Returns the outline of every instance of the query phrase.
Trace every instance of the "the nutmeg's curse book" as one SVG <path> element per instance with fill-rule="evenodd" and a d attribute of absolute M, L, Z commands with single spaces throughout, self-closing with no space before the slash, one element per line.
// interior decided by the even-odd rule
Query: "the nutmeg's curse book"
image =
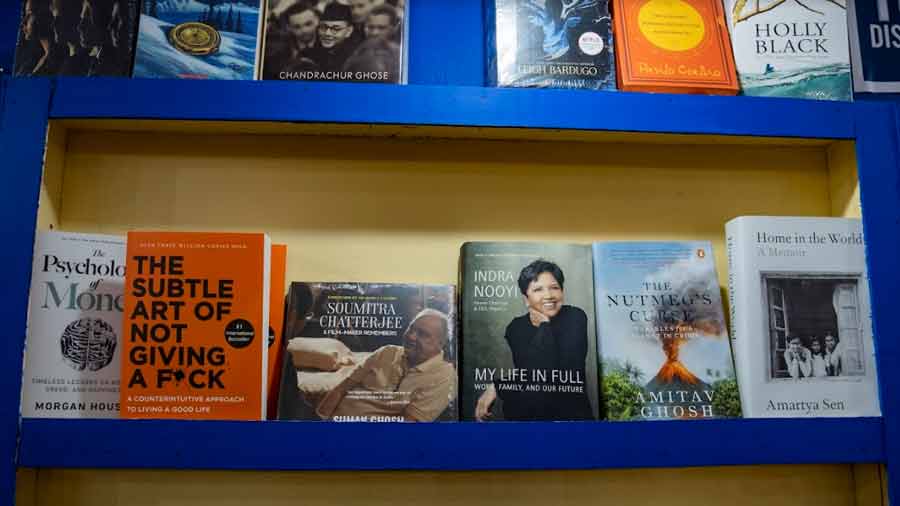
<path fill-rule="evenodd" d="M 431 285 L 379 283 L 292 282 L 289 291 L 284 332 L 286 349 L 279 402 L 279 420 L 324 420 L 338 422 L 421 422 L 458 420 L 455 287 L 448 285 Z"/>
<path fill-rule="evenodd" d="M 626 91 L 733 95 L 739 90 L 732 49 L 721 0 L 615 0 L 613 16 L 616 33 L 616 52 L 619 89 Z"/>
<path fill-rule="evenodd" d="M 740 417 L 741 408 L 712 248 L 710 242 L 691 242 L 599 242 L 593 244 L 595 289 L 603 395 L 609 420 L 648 420 Z"/>
<path fill-rule="evenodd" d="M 119 360 L 122 355 L 121 339 L 125 261 L 125 238 L 118 236 L 56 232 L 39 232 L 36 237 L 29 303 L 29 316 L 22 389 L 22 416 L 44 418 L 117 418 L 119 414 Z"/>
<path fill-rule="evenodd" d="M 597 366 L 591 249 L 588 245 L 555 243 L 503 242 L 467 242 L 461 248 L 460 270 L 463 365 L 461 394 L 463 399 L 462 419 L 470 421 L 571 421 L 596 419 L 598 411 Z"/>
<path fill-rule="evenodd" d="M 265 419 L 266 408 L 269 308 L 270 241 L 263 233 L 129 232 L 128 236 L 123 336 L 121 410 L 122 418 L 144 418 L 250 420 Z"/>

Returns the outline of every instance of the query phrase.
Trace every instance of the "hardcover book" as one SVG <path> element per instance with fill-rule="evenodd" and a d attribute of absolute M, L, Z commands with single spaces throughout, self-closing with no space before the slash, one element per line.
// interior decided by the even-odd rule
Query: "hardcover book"
<path fill-rule="evenodd" d="M 358 0 L 350 2 L 319 2 L 308 0 L 268 0 L 262 56 L 262 80 L 284 80 L 401 83 L 406 83 L 407 39 L 409 20 L 407 2 L 400 0 Z"/>
<path fill-rule="evenodd" d="M 574 88 L 604 90 L 614 90 L 616 86 L 612 22 L 609 9 L 609 0 L 489 0 L 486 4 L 488 71 L 488 82 L 493 86 Z"/>
<path fill-rule="evenodd" d="M 267 419 L 277 419 L 277 405 L 281 376 L 281 370 L 284 353 L 283 340 L 283 330 L 285 307 L 285 280 L 287 253 L 287 245 L 273 244 L 271 250 L 270 286 L 268 339 L 267 343 L 268 353 L 268 367 L 267 378 L 268 382 L 267 399 Z"/>
<path fill-rule="evenodd" d="M 290 285 L 285 325 L 286 354 L 279 405 L 279 420 L 326 420 L 340 422 L 458 421 L 457 386 L 457 358 L 455 288 L 448 285 L 294 282 Z"/>
<path fill-rule="evenodd" d="M 826 1 L 804 3 L 769 0 L 765 2 L 748 2 L 744 0 L 726 0 L 726 8 L 739 78 L 743 94 L 747 95 L 852 101 L 851 71 L 848 36 L 847 3 Z"/>
<path fill-rule="evenodd" d="M 485 421 L 592 420 L 598 418 L 598 396 L 596 339 L 590 246 L 548 243 L 469 242 L 462 246 L 460 267 L 463 367 L 461 395 L 463 399 L 462 420 Z"/>
<path fill-rule="evenodd" d="M 260 0 L 141 0 L 141 12 L 136 49 L 133 77 L 142 78 L 216 79 L 221 80 L 253 80 L 256 76 L 261 25 Z"/>
<path fill-rule="evenodd" d="M 15 76 L 129 76 L 131 71 L 132 51 L 138 13 L 137 0 L 24 0 L 16 49 L 14 72 Z"/>
<path fill-rule="evenodd" d="M 619 89 L 629 91 L 734 95 L 739 92 L 731 44 L 720 0 L 614 0 L 614 19 L 616 35 L 616 51 Z"/>
<path fill-rule="evenodd" d="M 271 246 L 265 234 L 238 233 L 144 232 L 130 232 L 128 236 L 121 402 L 123 418 L 207 419 L 224 420 L 262 420 L 266 414 L 270 255 Z"/>
<path fill-rule="evenodd" d="M 741 413 L 738 391 L 711 243 L 706 242 L 601 242 L 593 244 L 595 289 L 602 382 L 607 418 L 611 420 L 643 420 L 739 417 Z"/>
<path fill-rule="evenodd" d="M 23 417 L 56 418 L 117 418 L 119 414 L 119 364 L 121 353 L 121 332 L 125 267 L 125 238 L 114 236 L 57 232 L 39 232 L 36 237 L 29 303 L 29 320 L 25 351 L 21 413 Z"/>
<path fill-rule="evenodd" d="M 726 229 L 730 270 L 729 283 L 733 345 L 744 412 L 747 417 L 848 417 L 881 416 L 862 229 L 860 220 L 836 218 L 741 217 L 727 222 Z"/>

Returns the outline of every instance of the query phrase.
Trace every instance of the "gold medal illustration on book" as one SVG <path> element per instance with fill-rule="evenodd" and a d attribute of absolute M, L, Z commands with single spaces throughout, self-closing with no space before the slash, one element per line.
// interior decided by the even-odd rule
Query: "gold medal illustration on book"
<path fill-rule="evenodd" d="M 221 41 L 221 37 L 218 31 L 213 27 L 203 23 L 197 22 L 185 22 L 175 26 L 169 31 L 168 38 L 171 44 L 176 48 L 184 53 L 196 56 L 204 56 L 212 54 L 218 51 Z"/>

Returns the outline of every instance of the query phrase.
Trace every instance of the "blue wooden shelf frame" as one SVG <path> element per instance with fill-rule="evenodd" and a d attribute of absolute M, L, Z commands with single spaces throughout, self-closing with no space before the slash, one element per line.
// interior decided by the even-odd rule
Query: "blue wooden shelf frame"
<path fill-rule="evenodd" d="M 653 95 L 552 90 L 519 90 L 458 86 L 396 86 L 258 82 L 190 82 L 111 79 L 0 79 L 0 163 L 4 176 L 0 191 L 0 214 L 5 245 L 0 251 L 0 318 L 9 330 L 0 357 L 0 506 L 12 505 L 16 467 L 110 467 L 222 469 L 519 469 L 876 462 L 887 463 L 890 496 L 900 502 L 900 376 L 900 325 L 893 319 L 900 269 L 896 262 L 900 232 L 900 166 L 897 107 L 889 103 L 859 102 L 848 104 L 757 98 Z M 883 418 L 621 423 L 549 423 L 393 425 L 322 424 L 309 423 L 82 420 L 19 420 L 18 409 L 32 248 L 47 126 L 51 119 L 134 119 L 347 123 L 577 130 L 853 140 L 856 146 L 871 285 Z M 343 444 L 353 439 L 354 449 Z"/>

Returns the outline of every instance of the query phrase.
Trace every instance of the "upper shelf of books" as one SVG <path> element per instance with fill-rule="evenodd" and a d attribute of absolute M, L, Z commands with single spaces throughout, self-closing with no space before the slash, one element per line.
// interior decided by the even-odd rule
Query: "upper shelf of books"
<path fill-rule="evenodd" d="M 547 129 L 824 139 L 849 139 L 855 137 L 855 123 L 861 109 L 874 104 L 749 97 L 727 97 L 546 89 L 513 89 L 458 86 L 389 85 L 267 81 L 200 81 L 98 78 L 60 78 L 55 84 L 49 116 L 55 119 L 121 119 L 243 121 L 469 127 Z"/>

